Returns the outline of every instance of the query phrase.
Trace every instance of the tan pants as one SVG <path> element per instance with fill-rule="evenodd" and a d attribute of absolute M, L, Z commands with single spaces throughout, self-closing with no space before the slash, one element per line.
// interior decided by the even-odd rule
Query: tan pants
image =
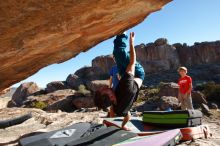
<path fill-rule="evenodd" d="M 185 94 L 179 93 L 178 98 L 178 99 L 181 104 L 181 109 L 184 110 L 193 110 L 193 106 L 192 101 L 191 94 Z"/>

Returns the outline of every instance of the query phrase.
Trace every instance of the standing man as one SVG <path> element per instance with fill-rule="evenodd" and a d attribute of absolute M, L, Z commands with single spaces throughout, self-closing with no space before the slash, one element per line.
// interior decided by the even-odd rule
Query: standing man
<path fill-rule="evenodd" d="M 178 70 L 180 77 L 178 82 L 179 88 L 178 99 L 181 104 L 181 109 L 184 110 L 192 110 L 193 108 L 192 100 L 191 96 L 192 86 L 192 79 L 191 77 L 187 75 L 187 68 L 185 67 L 180 67 Z"/>

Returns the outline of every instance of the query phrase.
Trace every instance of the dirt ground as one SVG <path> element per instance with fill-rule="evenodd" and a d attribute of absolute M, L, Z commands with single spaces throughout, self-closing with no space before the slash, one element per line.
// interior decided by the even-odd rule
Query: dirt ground
<path fill-rule="evenodd" d="M 98 123 L 102 123 L 102 118 L 107 114 L 104 112 L 100 112 L 100 111 L 89 113 L 69 113 L 61 112 L 61 111 L 57 113 L 47 113 L 44 111 L 38 109 L 18 108 L 4 108 L 7 104 L 9 98 L 1 98 L 0 101 L 0 120 L 2 120 L 18 116 L 24 114 L 28 112 L 32 112 L 33 116 L 34 117 L 21 124 L 4 129 L 0 129 L 0 146 L 7 146 L 5 145 L 12 146 L 17 145 L 17 141 L 19 137 L 25 134 L 33 132 L 39 130 L 49 131 L 61 128 L 66 126 L 72 123 L 83 122 L 88 122 L 92 121 Z M 208 125 L 211 130 L 213 136 L 211 138 L 205 139 L 198 139 L 194 141 L 190 141 L 182 142 L 177 146 L 220 146 L 220 111 L 214 110 L 211 111 L 212 115 L 210 116 L 204 116 L 203 119 L 203 124 L 204 124 Z"/>
<path fill-rule="evenodd" d="M 203 120 L 203 124 L 204 124 L 208 125 L 212 133 L 212 137 L 207 139 L 198 139 L 194 141 L 188 141 L 180 143 L 178 146 L 220 146 L 220 111 L 215 110 L 211 110 L 212 115 L 208 117 L 206 116 L 204 116 Z"/>

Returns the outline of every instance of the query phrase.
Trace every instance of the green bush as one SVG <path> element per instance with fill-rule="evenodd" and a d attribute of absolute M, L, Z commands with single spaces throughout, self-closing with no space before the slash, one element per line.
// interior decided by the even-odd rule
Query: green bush
<path fill-rule="evenodd" d="M 78 91 L 77 92 L 81 94 L 86 95 L 92 93 L 90 91 L 86 89 L 85 85 L 82 85 L 82 84 L 78 87 Z"/>
<path fill-rule="evenodd" d="M 34 102 L 30 105 L 34 108 L 43 109 L 47 107 L 47 104 L 45 102 L 41 101 L 37 101 L 35 102 Z"/>
<path fill-rule="evenodd" d="M 158 96 L 159 90 L 159 88 L 147 88 L 149 89 L 141 90 L 140 90 L 137 101 L 135 102 L 138 103 L 145 101 L 149 101 L 153 99 Z"/>
<path fill-rule="evenodd" d="M 203 90 L 202 92 L 204 93 L 208 100 L 210 100 L 219 101 L 220 103 L 220 84 L 210 83 L 206 83 L 208 84 L 203 85 Z"/>
<path fill-rule="evenodd" d="M 215 101 L 219 101 L 220 103 L 220 84 L 216 84 L 213 82 L 210 82 L 206 83 L 200 84 L 195 87 L 195 90 L 199 90 L 200 91 L 206 96 L 208 100 Z"/>

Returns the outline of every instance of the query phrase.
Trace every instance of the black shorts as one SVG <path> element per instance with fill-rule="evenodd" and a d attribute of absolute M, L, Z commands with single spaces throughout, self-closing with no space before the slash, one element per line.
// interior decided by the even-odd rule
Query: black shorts
<path fill-rule="evenodd" d="M 113 106 L 114 111 L 117 116 L 123 116 L 123 117 L 127 116 L 127 115 L 133 104 L 137 99 L 139 91 L 139 89 L 138 84 L 135 82 L 134 77 L 132 74 L 126 73 L 124 75 L 119 82 L 118 86 L 116 88 L 115 93 L 117 101 L 117 104 Z"/>

